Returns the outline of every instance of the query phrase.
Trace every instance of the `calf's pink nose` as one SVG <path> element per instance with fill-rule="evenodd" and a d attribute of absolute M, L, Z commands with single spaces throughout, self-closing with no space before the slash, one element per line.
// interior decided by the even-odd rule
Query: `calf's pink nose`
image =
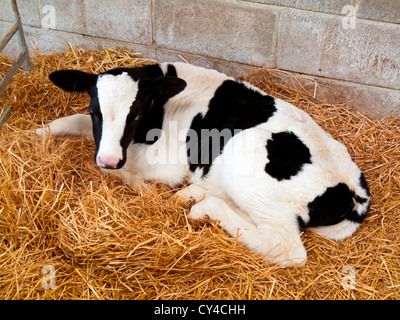
<path fill-rule="evenodd" d="M 98 156 L 97 161 L 97 162 L 100 167 L 107 168 L 116 168 L 118 164 L 121 160 L 120 158 L 111 157 L 105 156 Z"/>

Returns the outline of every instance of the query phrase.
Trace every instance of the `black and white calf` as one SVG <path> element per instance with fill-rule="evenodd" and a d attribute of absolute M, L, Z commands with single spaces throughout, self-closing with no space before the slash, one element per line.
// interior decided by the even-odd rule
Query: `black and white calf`
<path fill-rule="evenodd" d="M 174 187 L 186 181 L 191 184 L 175 195 L 184 199 L 192 198 L 197 202 L 191 209 L 189 218 L 198 219 L 206 216 L 219 221 L 221 227 L 233 236 L 240 235 L 238 240 L 264 256 L 266 260 L 284 265 L 305 263 L 307 255 L 300 236 L 301 228 L 307 228 L 327 238 L 338 240 L 349 236 L 355 232 L 366 216 L 370 203 L 369 191 L 363 175 L 350 157 L 345 147 L 320 128 L 306 113 L 286 102 L 268 95 L 245 82 L 239 82 L 219 72 L 181 63 L 164 63 L 138 68 L 118 68 L 96 75 L 73 70 L 56 71 L 50 75 L 51 81 L 66 91 L 86 91 L 90 96 L 89 115 L 79 114 L 55 120 L 47 129 L 38 129 L 36 133 L 44 135 L 49 128 L 53 135 L 82 134 L 96 142 L 95 162 L 110 173 L 119 175 L 124 181 L 134 187 L 146 180 L 156 180 Z"/>

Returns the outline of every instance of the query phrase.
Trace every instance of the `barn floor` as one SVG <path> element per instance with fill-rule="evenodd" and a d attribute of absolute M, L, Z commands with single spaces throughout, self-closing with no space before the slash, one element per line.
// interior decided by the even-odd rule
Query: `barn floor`
<path fill-rule="evenodd" d="M 152 62 L 137 54 L 122 50 L 85 51 L 80 48 L 68 48 L 67 52 L 44 55 L 38 52 L 32 57 L 33 69 L 29 78 L 20 70 L 0 99 L 0 106 L 13 105 L 14 113 L 0 133 L 0 299 L 400 299 L 400 119 L 371 120 L 368 116 L 313 98 L 313 94 L 301 92 L 294 81 L 283 81 L 273 76 L 274 71 L 265 69 L 256 70 L 245 78 L 268 93 L 282 98 L 305 110 L 327 131 L 346 145 L 355 161 L 363 169 L 371 190 L 372 204 L 369 216 L 355 235 L 339 242 L 331 241 L 306 231 L 302 235 L 308 254 L 306 267 L 282 268 L 265 262 L 223 231 L 213 221 L 188 222 L 185 215 L 190 206 L 176 203 L 170 198 L 174 191 L 163 185 L 153 184 L 149 190 L 133 191 L 117 179 L 101 172 L 93 160 L 94 143 L 88 141 L 37 137 L 25 131 L 63 116 L 85 111 L 89 99 L 83 94 L 68 94 L 54 87 L 47 78 L 49 73 L 58 69 L 69 68 L 98 72 L 117 66 L 136 66 Z M 8 70 L 10 60 L 0 56 L 0 77 Z M 55 271 L 54 289 L 44 289 L 50 284 L 48 270 Z"/>

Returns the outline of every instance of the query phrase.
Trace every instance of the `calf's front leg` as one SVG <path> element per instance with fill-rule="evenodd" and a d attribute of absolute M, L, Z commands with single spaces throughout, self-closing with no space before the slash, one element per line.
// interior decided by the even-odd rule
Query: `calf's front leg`
<path fill-rule="evenodd" d="M 36 129 L 36 134 L 43 136 L 50 133 L 54 136 L 79 136 L 83 134 L 87 140 L 94 140 L 92 126 L 92 121 L 90 115 L 82 114 L 76 114 L 70 116 L 64 117 L 53 121 L 43 128 Z"/>

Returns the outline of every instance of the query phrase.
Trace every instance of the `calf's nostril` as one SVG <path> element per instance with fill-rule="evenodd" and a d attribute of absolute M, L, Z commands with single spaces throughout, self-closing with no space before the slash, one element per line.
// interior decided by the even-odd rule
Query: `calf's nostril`
<path fill-rule="evenodd" d="M 99 156 L 97 160 L 98 165 L 104 168 L 108 168 L 112 169 L 117 167 L 118 163 L 122 160 L 120 158 L 101 156 Z"/>

